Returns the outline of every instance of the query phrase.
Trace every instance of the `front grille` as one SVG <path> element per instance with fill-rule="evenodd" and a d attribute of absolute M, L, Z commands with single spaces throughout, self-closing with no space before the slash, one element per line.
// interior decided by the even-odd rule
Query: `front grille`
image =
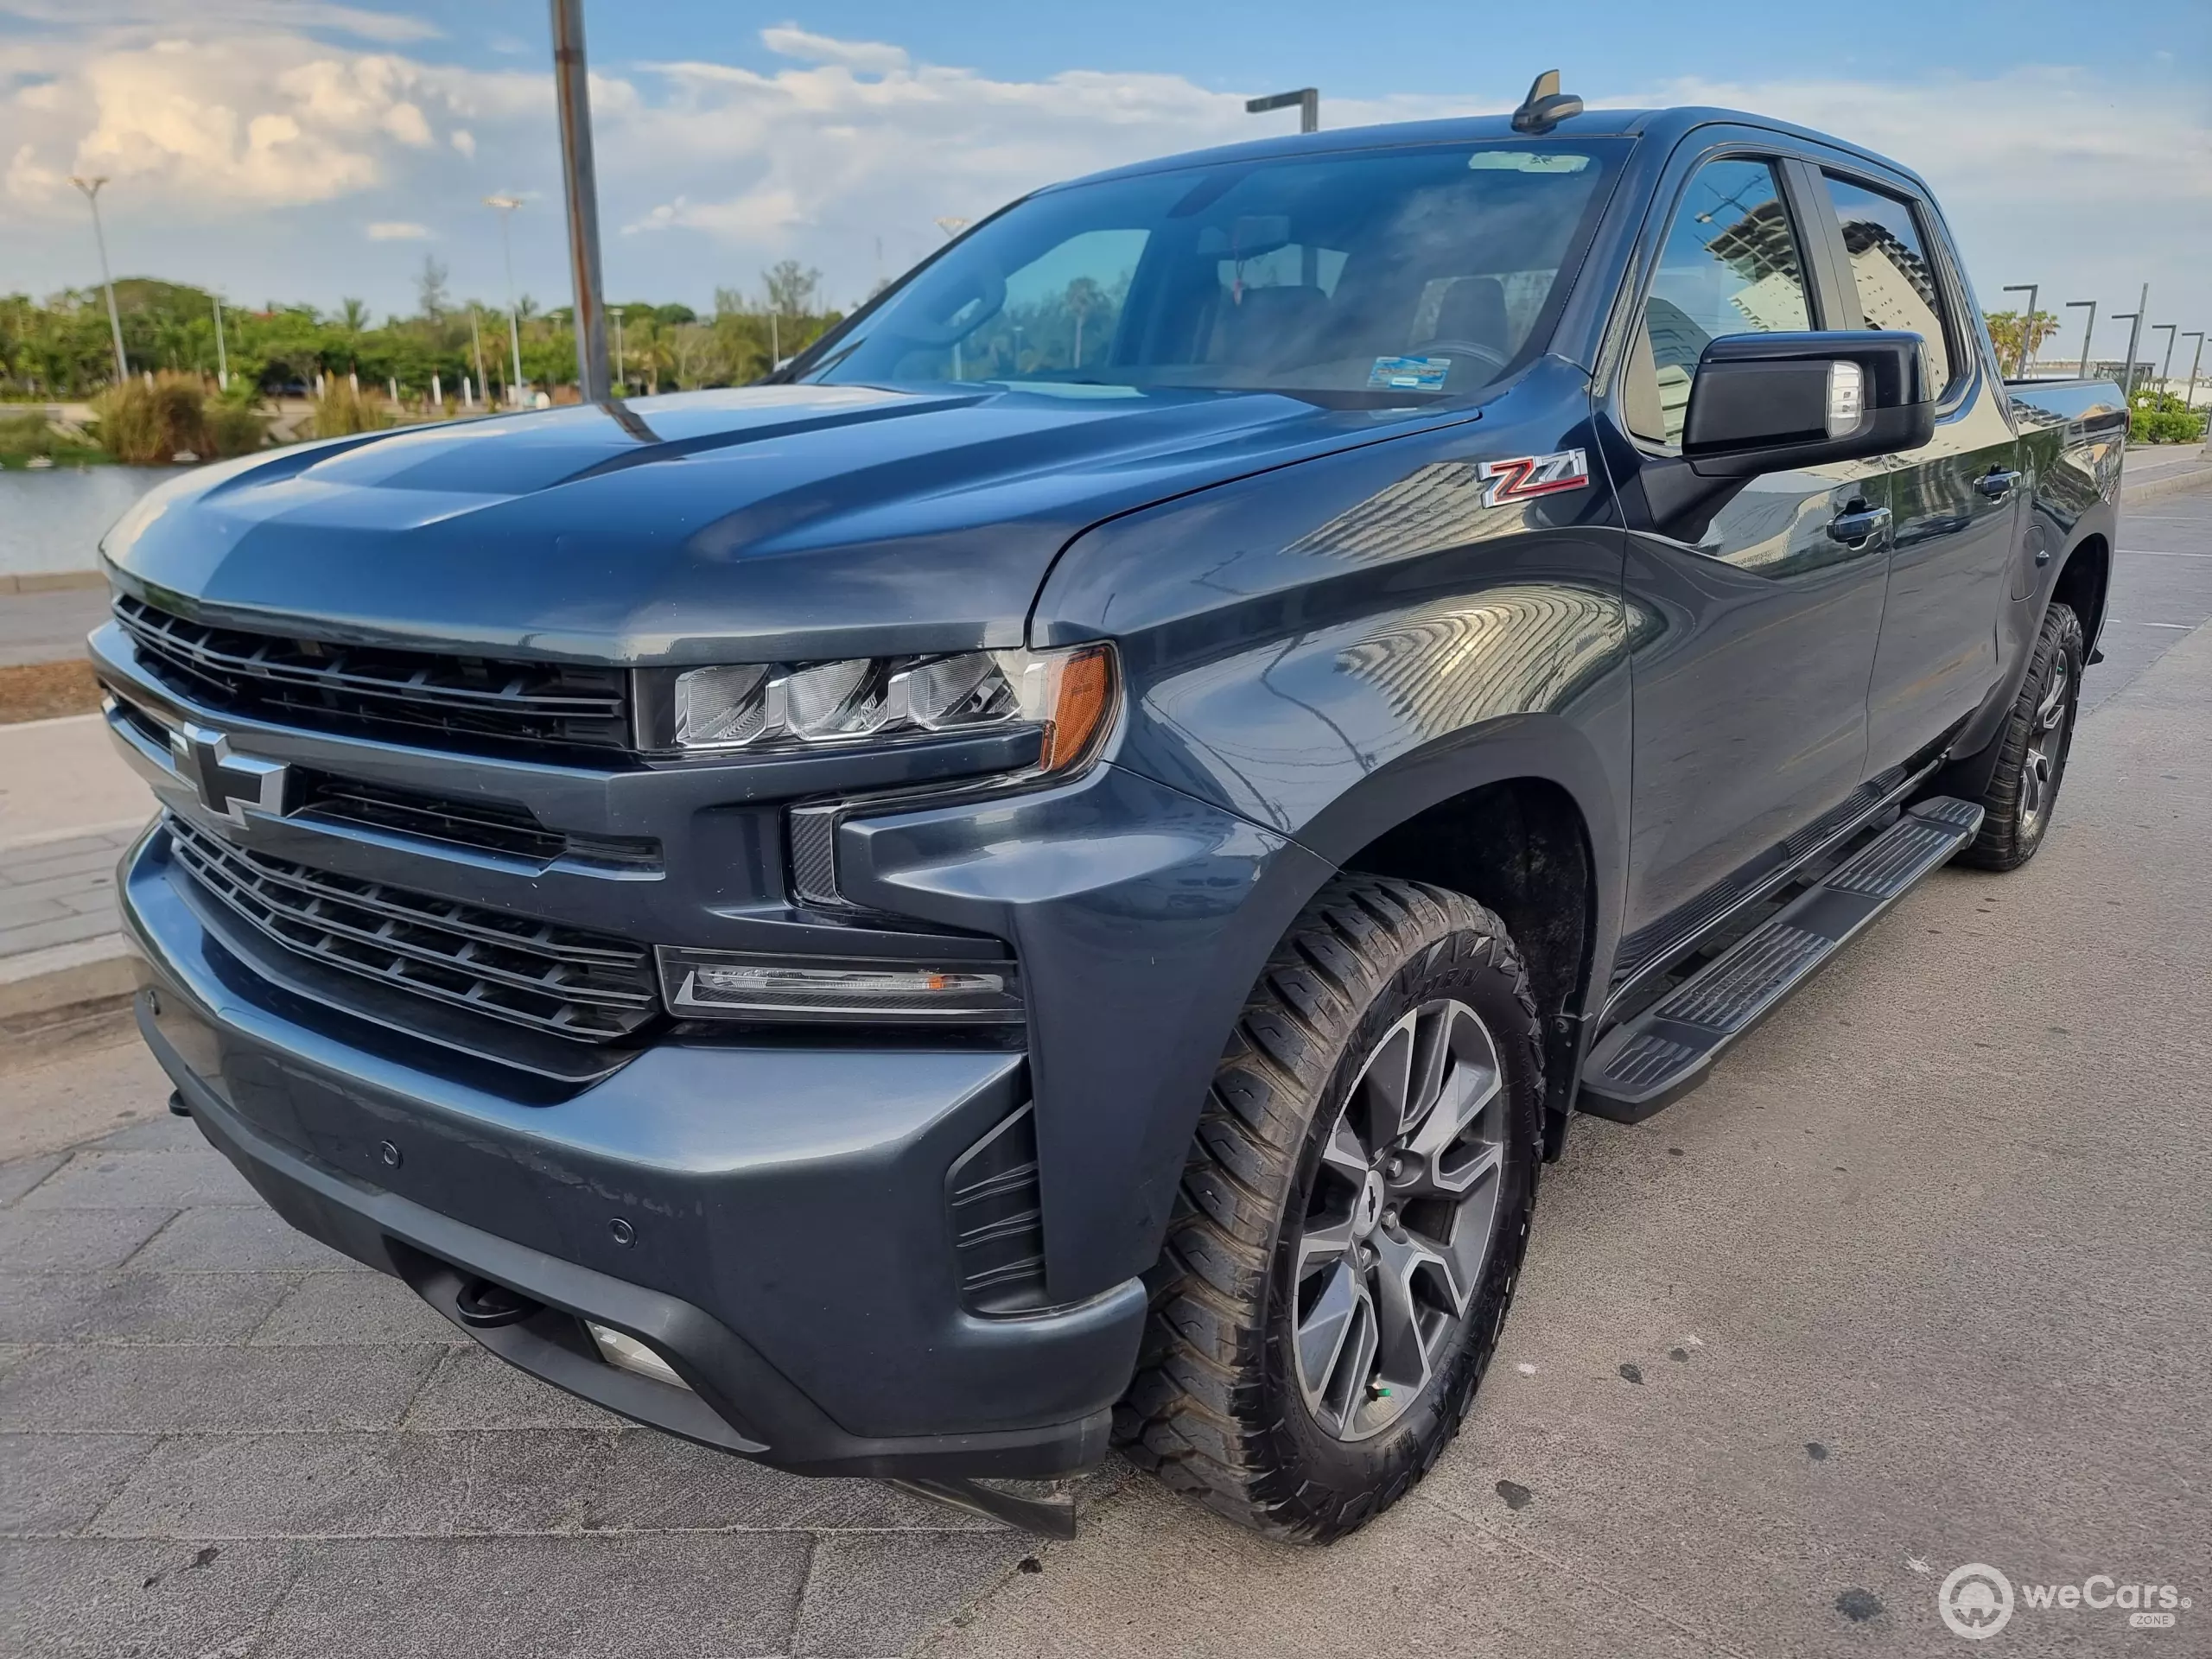
<path fill-rule="evenodd" d="M 510 804 L 490 801 L 459 803 L 335 777 L 314 776 L 308 780 L 301 805 L 293 816 L 301 820 L 357 825 L 456 846 L 498 853 L 532 862 L 549 863 L 566 852 L 567 837 L 543 826 L 527 809 Z"/>
<path fill-rule="evenodd" d="M 629 747 L 626 677 L 620 669 L 341 645 L 202 625 L 119 594 L 113 613 L 134 640 L 144 665 L 181 693 L 225 709 L 295 725 L 334 730 L 403 728 L 416 737 L 462 747 L 501 743 L 603 749 Z"/>
<path fill-rule="evenodd" d="M 547 829 L 530 810 L 517 804 L 484 799 L 457 801 L 348 779 L 308 772 L 305 779 L 302 804 L 292 816 L 296 821 L 362 827 L 449 846 L 493 853 L 543 867 L 559 860 L 615 869 L 654 870 L 661 866 L 660 843 L 649 837 L 594 837 Z"/>
<path fill-rule="evenodd" d="M 302 866 L 281 858 L 232 846 L 171 816 L 165 821 L 176 861 L 209 896 L 286 949 L 349 973 L 495 1018 L 583 1041 L 604 1043 L 625 1038 L 657 1017 L 658 1001 L 651 952 L 639 944 Z"/>

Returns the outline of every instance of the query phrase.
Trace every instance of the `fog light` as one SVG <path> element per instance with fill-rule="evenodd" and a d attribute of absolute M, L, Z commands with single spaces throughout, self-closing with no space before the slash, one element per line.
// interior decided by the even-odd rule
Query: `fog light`
<path fill-rule="evenodd" d="M 664 999 L 673 1014 L 699 1017 L 806 1020 L 957 1020 L 975 1023 L 1014 1022 L 1023 1018 L 1017 969 L 1007 961 L 917 963 L 850 958 L 810 958 L 802 963 L 779 957 L 664 947 L 658 952 Z"/>
<path fill-rule="evenodd" d="M 618 1368 L 688 1390 L 690 1387 L 658 1352 L 638 1338 L 588 1319 L 583 1323 L 604 1361 Z"/>

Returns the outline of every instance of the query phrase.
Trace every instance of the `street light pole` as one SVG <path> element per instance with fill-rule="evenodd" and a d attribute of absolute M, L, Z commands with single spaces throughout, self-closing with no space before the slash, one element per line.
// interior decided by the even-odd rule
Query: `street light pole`
<path fill-rule="evenodd" d="M 472 339 L 472 349 L 476 377 L 476 391 L 489 407 L 488 381 L 486 372 L 481 348 L 480 327 L 477 304 L 472 297 L 469 304 Z"/>
<path fill-rule="evenodd" d="M 2130 315 L 2132 323 L 2124 391 L 2131 407 L 2138 346 L 2144 318 L 2147 313 L 2147 282 L 2140 289 L 2138 310 Z"/>
<path fill-rule="evenodd" d="M 2089 374 L 2091 346 L 2098 303 L 2094 299 L 2086 301 L 2064 302 L 2068 308 L 2088 307 L 2088 314 L 2077 378 L 2087 379 Z"/>
<path fill-rule="evenodd" d="M 499 212 L 508 296 L 512 371 L 509 391 L 510 404 L 518 407 L 523 377 L 519 353 L 518 315 L 512 268 L 510 225 L 512 212 L 521 205 L 520 198 L 510 195 L 496 195 L 485 198 L 486 203 Z"/>
<path fill-rule="evenodd" d="M 582 0 L 550 0 L 550 7 L 571 257 L 575 333 L 581 397 L 587 402 L 605 402 L 610 391 L 603 305 L 595 186 Z"/>
<path fill-rule="evenodd" d="M 219 295 L 210 295 L 213 305 L 219 368 L 219 388 L 227 391 L 228 378 L 226 351 L 225 340 L 221 303 Z"/>
<path fill-rule="evenodd" d="M 2162 396 L 2165 393 L 2170 384 L 2171 359 L 2178 324 L 2170 324 L 2153 326 L 2153 333 L 2162 329 L 2169 333 L 2169 341 L 2162 363 L 2159 377 L 2159 391 Z"/>
<path fill-rule="evenodd" d="M 1245 107 L 1248 113 L 1258 114 L 1293 106 L 1298 107 L 1300 112 L 1300 132 L 1313 133 L 1319 130 L 1319 89 L 1310 86 L 1285 92 L 1248 99 Z"/>
<path fill-rule="evenodd" d="M 2108 321 L 2130 321 L 2132 325 L 2126 360 L 2123 366 L 2123 387 L 2124 401 L 2132 397 L 2132 386 L 2133 370 L 2133 359 L 2140 324 L 2140 311 L 2133 314 L 2112 314 Z"/>
<path fill-rule="evenodd" d="M 85 194 L 90 207 L 95 231 L 107 309 L 111 323 L 118 385 L 128 378 L 128 367 L 97 199 L 100 188 L 109 181 L 105 175 L 89 178 L 73 175 L 69 181 Z"/>
<path fill-rule="evenodd" d="M 2183 401 L 2184 413 L 2192 410 L 2194 406 L 2194 394 L 2202 353 L 2205 331 L 2199 330 L 2181 337 L 2194 338 L 2197 343 L 2192 360 L 2188 385 Z"/>
<path fill-rule="evenodd" d="M 2004 285 L 2003 292 L 2024 291 L 2030 296 L 2023 317 L 2016 363 L 2016 377 L 2024 380 L 2031 347 L 2031 340 L 2035 325 L 2037 297 L 2039 290 L 2038 283 Z"/>

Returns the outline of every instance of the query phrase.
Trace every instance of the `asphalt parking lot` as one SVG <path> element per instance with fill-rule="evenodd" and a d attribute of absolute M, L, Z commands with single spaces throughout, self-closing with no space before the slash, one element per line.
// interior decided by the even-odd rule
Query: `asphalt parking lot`
<path fill-rule="evenodd" d="M 43 1655 L 771 1656 L 1019 1655 L 1967 1654 L 1936 1618 L 1936 1586 L 1961 1563 L 1990 1562 L 2019 1586 L 2115 1580 L 2173 1586 L 2195 1602 L 2171 1630 L 2131 1630 L 2116 1611 L 2023 1609 L 1986 1652 L 2004 1655 L 2212 1653 L 2212 493 L 2198 490 L 2127 512 L 2108 631 L 2050 840 L 2017 875 L 1939 873 L 1732 1054 L 1701 1090 L 1640 1128 L 1585 1119 L 1545 1183 L 1520 1300 L 1468 1430 L 1408 1502 L 1329 1552 L 1262 1545 L 1113 1468 L 1087 1488 L 1083 1535 L 1050 1547 L 872 1484 L 797 1481 L 634 1429 L 483 1357 L 402 1289 L 289 1233 L 162 1103 L 167 1090 L 126 1034 L 94 1028 L 0 1061 L 0 1125 L 73 1124 L 51 1148 L 0 1165 L 0 1649 Z"/>

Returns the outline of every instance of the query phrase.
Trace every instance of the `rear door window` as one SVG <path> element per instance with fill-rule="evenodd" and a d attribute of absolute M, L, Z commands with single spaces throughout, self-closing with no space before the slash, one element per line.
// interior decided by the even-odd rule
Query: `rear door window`
<path fill-rule="evenodd" d="M 1926 362 L 1931 385 L 1939 399 L 1951 384 L 1957 358 L 1951 343 L 1959 336 L 1948 325 L 1941 286 L 1914 207 L 1904 200 L 1828 174 L 1826 181 L 1841 230 L 1866 325 L 1870 328 L 1908 331 L 1921 334 L 1926 341 Z"/>

